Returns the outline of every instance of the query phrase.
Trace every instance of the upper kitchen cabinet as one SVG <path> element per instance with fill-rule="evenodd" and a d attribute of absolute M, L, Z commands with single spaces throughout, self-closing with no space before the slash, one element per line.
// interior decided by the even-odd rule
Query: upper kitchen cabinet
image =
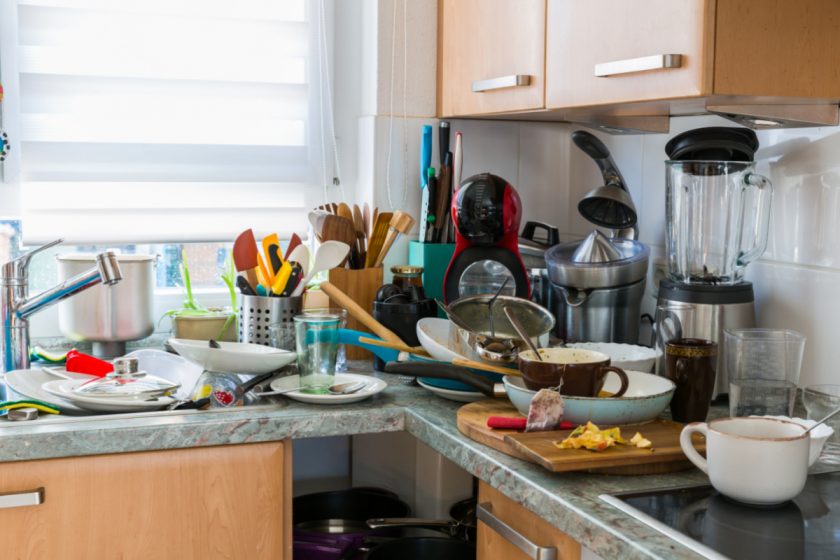
<path fill-rule="evenodd" d="M 546 56 L 546 108 L 561 109 L 671 100 L 670 113 L 680 113 L 679 108 L 715 110 L 710 105 L 835 103 L 840 96 L 840 39 L 835 30 L 840 26 L 840 3 L 835 0 L 669 0 L 548 0 Z"/>
<path fill-rule="evenodd" d="M 442 116 L 470 116 L 527 111 L 544 108 L 545 77 L 545 32 L 546 0 L 439 0 L 439 50 L 438 113 Z"/>

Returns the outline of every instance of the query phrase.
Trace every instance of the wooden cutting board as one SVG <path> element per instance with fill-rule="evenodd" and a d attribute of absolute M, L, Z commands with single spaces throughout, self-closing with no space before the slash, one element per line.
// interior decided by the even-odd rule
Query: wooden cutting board
<path fill-rule="evenodd" d="M 459 431 L 472 439 L 504 453 L 542 466 L 553 472 L 585 471 L 618 475 L 659 474 L 684 470 L 693 466 L 683 454 L 679 445 L 679 436 L 683 425 L 669 420 L 659 419 L 642 425 L 622 426 L 622 435 L 629 439 L 638 431 L 653 442 L 654 451 L 627 446 L 617 446 L 602 452 L 594 452 L 586 450 L 558 449 L 552 442 L 564 440 L 572 430 L 526 433 L 513 430 L 496 430 L 488 428 L 486 424 L 488 416 L 521 416 L 510 402 L 499 400 L 488 400 L 470 403 L 460 408 L 457 414 L 457 424 Z M 695 436 L 695 447 L 700 453 L 705 453 L 705 444 L 700 436 Z M 599 426 L 604 429 L 613 426 Z"/>

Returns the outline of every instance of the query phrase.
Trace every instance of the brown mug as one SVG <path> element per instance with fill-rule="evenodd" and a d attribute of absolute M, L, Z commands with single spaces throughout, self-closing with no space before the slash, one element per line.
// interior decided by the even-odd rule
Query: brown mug
<path fill-rule="evenodd" d="M 665 376 L 673 381 L 676 387 L 670 406 L 672 418 L 679 422 L 701 422 L 706 420 L 715 385 L 718 345 L 714 341 L 694 338 L 681 338 L 665 342 Z"/>
<path fill-rule="evenodd" d="M 611 397 L 620 397 L 626 392 L 629 382 L 627 375 L 622 369 L 610 365 L 610 357 L 600 352 L 574 348 L 549 348 L 539 350 L 542 361 L 530 350 L 519 352 L 518 368 L 521 373 L 526 387 L 532 390 L 560 387 L 560 393 L 564 395 L 586 397 L 596 397 L 602 389 L 608 372 L 613 372 L 619 376 L 621 383 L 620 390 Z"/>

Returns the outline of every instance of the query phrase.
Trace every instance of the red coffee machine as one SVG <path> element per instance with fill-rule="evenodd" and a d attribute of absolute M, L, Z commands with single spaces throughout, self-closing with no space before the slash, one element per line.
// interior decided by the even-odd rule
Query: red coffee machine
<path fill-rule="evenodd" d="M 451 210 L 456 230 L 456 247 L 444 280 L 444 296 L 447 303 L 466 296 L 496 293 L 507 279 L 507 285 L 502 293 L 524 298 L 530 298 L 530 283 L 518 249 L 518 233 L 522 211 L 521 202 L 516 189 L 504 179 L 488 172 L 465 178 L 453 199 Z"/>

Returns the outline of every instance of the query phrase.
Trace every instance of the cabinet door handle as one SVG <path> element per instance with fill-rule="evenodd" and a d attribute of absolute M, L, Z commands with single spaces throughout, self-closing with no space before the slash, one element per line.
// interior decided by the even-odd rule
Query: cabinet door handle
<path fill-rule="evenodd" d="M 0 494 L 0 509 L 4 509 L 39 505 L 44 502 L 44 496 L 45 492 L 44 488 L 39 488 L 28 492 L 6 493 Z"/>
<path fill-rule="evenodd" d="M 650 56 L 628 59 L 596 64 L 594 67 L 594 75 L 597 77 L 608 77 L 614 75 L 633 73 L 651 70 L 675 68 L 681 67 L 681 61 L 682 55 L 678 54 L 659 54 Z"/>
<path fill-rule="evenodd" d="M 536 560 L 557 560 L 557 549 L 554 547 L 544 547 L 538 546 L 492 513 L 492 505 L 488 502 L 479 504 L 477 508 L 477 520 L 483 522 L 490 528 L 519 549 L 531 559 Z"/>
<path fill-rule="evenodd" d="M 531 75 L 526 75 L 517 74 L 476 81 L 472 82 L 472 92 L 483 92 L 511 87 L 526 86 L 531 84 Z"/>

